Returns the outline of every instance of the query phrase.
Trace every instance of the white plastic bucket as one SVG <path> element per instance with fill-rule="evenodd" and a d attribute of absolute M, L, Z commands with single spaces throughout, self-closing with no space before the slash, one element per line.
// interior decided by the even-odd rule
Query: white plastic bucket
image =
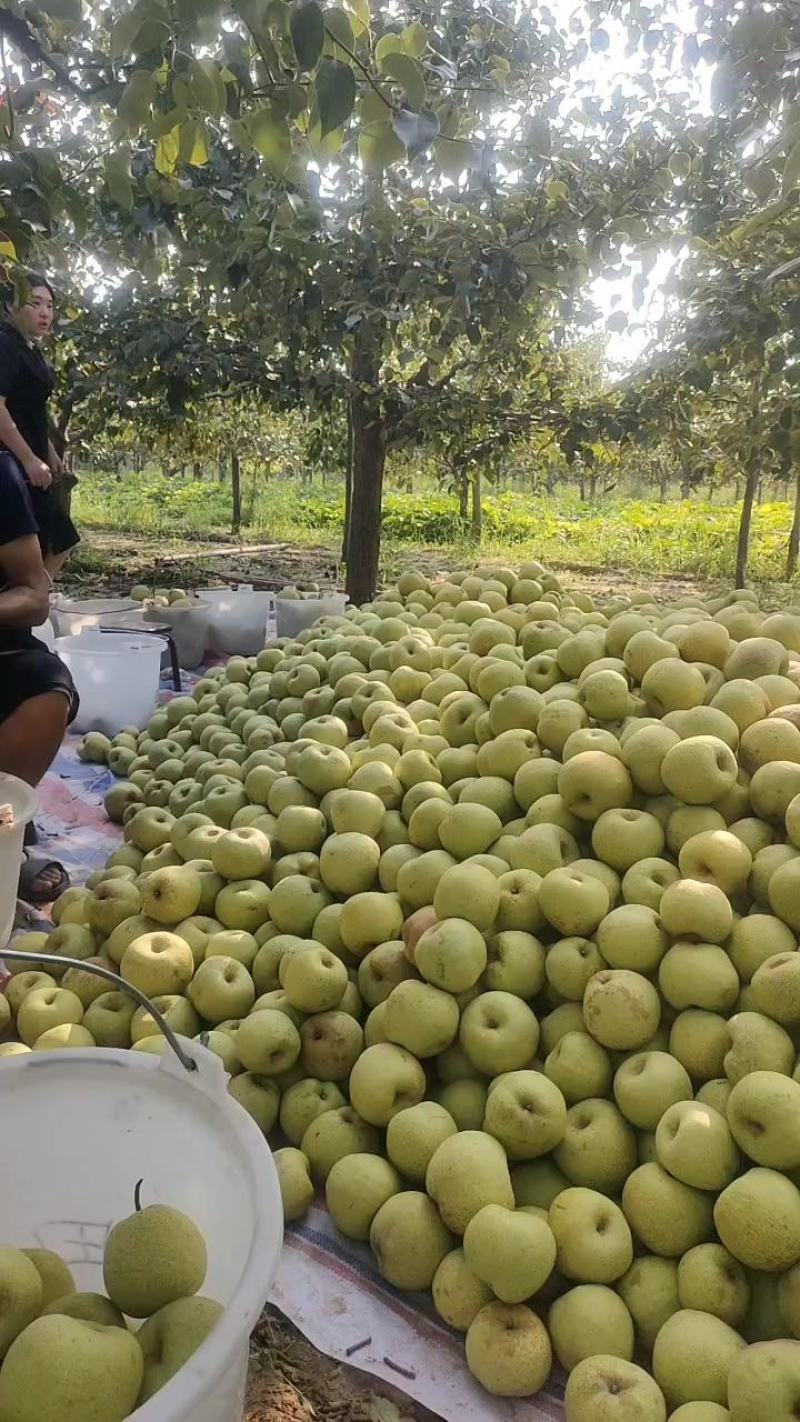
<path fill-rule="evenodd" d="M 208 639 L 210 605 L 204 601 L 196 601 L 189 607 L 146 608 L 142 614 L 144 623 L 168 627 L 175 646 L 180 667 L 192 670 L 202 662 Z"/>
<path fill-rule="evenodd" d="M 0 771 L 0 806 L 10 804 L 13 811 L 13 823 L 0 827 L 0 950 L 8 944 L 13 927 L 18 890 L 18 884 L 23 855 L 24 830 L 33 817 L 38 806 L 38 799 L 33 789 L 15 777 Z"/>
<path fill-rule="evenodd" d="M 346 595 L 336 592 L 312 598 L 287 599 L 276 596 L 275 601 L 277 637 L 294 637 L 301 631 L 310 627 L 322 617 L 341 616 L 345 611 L 347 600 Z"/>
<path fill-rule="evenodd" d="M 58 596 L 51 604 L 50 615 L 56 635 L 60 638 L 79 634 L 83 628 L 97 628 L 101 623 L 117 615 L 140 610 L 140 605 L 128 598 L 76 600 Z"/>
<path fill-rule="evenodd" d="M 198 1063 L 198 1072 L 188 1073 L 171 1051 L 160 1057 L 115 1050 L 61 1051 L 7 1059 L 2 1066 L 3 1089 L 0 1095 L 0 1133 L 15 1146 L 0 1153 L 0 1191 L 3 1241 L 17 1246 L 53 1249 L 71 1266 L 80 1290 L 102 1292 L 102 1254 L 109 1227 L 133 1211 L 133 1191 L 140 1178 L 142 1203 L 165 1203 L 184 1211 L 205 1235 L 210 1267 L 201 1293 L 224 1304 L 226 1310 L 212 1334 L 181 1370 L 157 1395 L 130 1415 L 137 1422 L 237 1422 L 243 1415 L 249 1337 L 271 1292 L 282 1246 L 282 1210 L 277 1175 L 269 1148 L 254 1122 L 228 1094 L 221 1062 L 195 1042 L 180 1039 L 183 1050 Z"/>
<path fill-rule="evenodd" d="M 210 603 L 208 629 L 208 644 L 211 650 L 228 655 L 254 655 L 264 647 L 267 633 L 267 622 L 273 603 L 273 593 L 223 589 L 203 589 L 197 594 L 202 601 Z"/>
<path fill-rule="evenodd" d="M 80 698 L 80 708 L 72 729 L 83 734 L 96 729 L 112 736 L 128 723 L 143 729 L 154 712 L 159 687 L 161 657 L 164 647 L 162 638 L 87 631 L 76 636 L 56 639 L 55 650 L 69 668 Z"/>

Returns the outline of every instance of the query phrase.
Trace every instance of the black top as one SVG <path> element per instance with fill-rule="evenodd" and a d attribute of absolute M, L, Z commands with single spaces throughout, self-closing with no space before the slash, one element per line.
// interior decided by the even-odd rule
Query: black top
<path fill-rule="evenodd" d="M 0 548 L 21 538 L 36 535 L 39 531 L 29 489 L 15 460 L 3 453 L 0 457 Z M 20 629 L 0 630 L 0 657 L 8 651 L 22 649 L 32 644 L 30 633 Z M 5 586 L 3 575 L 0 568 L 0 592 Z M 0 687 L 5 674 L 0 666 Z"/>
<path fill-rule="evenodd" d="M 47 403 L 55 384 L 53 372 L 38 347 L 29 345 L 17 328 L 9 322 L 0 322 L 0 397 L 5 398 L 7 409 L 17 428 L 35 455 L 47 463 L 48 457 L 48 434 Z"/>

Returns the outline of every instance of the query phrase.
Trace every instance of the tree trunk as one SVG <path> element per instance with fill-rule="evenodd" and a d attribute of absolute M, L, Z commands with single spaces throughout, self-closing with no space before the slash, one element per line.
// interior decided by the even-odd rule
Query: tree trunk
<path fill-rule="evenodd" d="M 667 501 L 669 486 L 669 474 L 666 461 L 662 461 L 659 470 L 659 497 L 662 504 Z"/>
<path fill-rule="evenodd" d="M 193 477 L 195 481 L 201 481 L 203 476 L 203 467 L 201 461 L 193 461 Z"/>
<path fill-rule="evenodd" d="M 226 455 L 221 453 L 218 457 L 218 483 L 221 485 L 225 484 L 227 471 L 227 459 Z"/>
<path fill-rule="evenodd" d="M 793 520 L 789 541 L 786 576 L 789 581 L 793 578 L 797 568 L 798 556 L 800 549 L 800 461 L 796 464 L 795 485 L 795 496 Z"/>
<path fill-rule="evenodd" d="M 754 429 L 759 413 L 765 372 L 762 364 L 752 381 L 749 430 L 750 442 L 745 469 L 746 476 L 737 544 L 735 575 L 735 587 L 738 589 L 746 587 L 749 549 L 753 508 L 760 483 L 760 451 L 757 445 Z"/>
<path fill-rule="evenodd" d="M 471 482 L 472 503 L 471 512 L 471 538 L 477 544 L 481 543 L 482 533 L 482 483 L 480 470 L 476 467 Z"/>
<path fill-rule="evenodd" d="M 352 363 L 353 387 L 351 414 L 353 432 L 350 512 L 347 557 L 347 593 L 353 603 L 360 604 L 371 599 L 377 587 L 380 551 L 382 491 L 386 454 L 387 434 L 382 414 L 380 396 L 376 389 L 379 376 L 379 345 L 374 333 L 367 328 L 358 334 Z"/>
<path fill-rule="evenodd" d="M 239 455 L 236 451 L 232 451 L 230 460 L 231 466 L 232 508 L 232 518 L 231 533 L 236 536 L 240 535 L 242 510 L 241 505 L 241 472 Z"/>
<path fill-rule="evenodd" d="M 352 494 L 353 438 L 353 424 L 351 403 L 348 399 L 346 411 L 347 431 L 345 469 L 345 499 L 341 557 L 343 562 L 347 562 L 350 525 Z"/>
<path fill-rule="evenodd" d="M 581 503 L 586 501 L 586 489 L 585 476 L 583 470 L 581 470 L 579 478 L 579 495 Z"/>
<path fill-rule="evenodd" d="M 459 518 L 462 525 L 467 525 L 469 514 L 469 480 L 465 475 L 459 477 L 459 484 L 458 488 L 459 500 Z"/>

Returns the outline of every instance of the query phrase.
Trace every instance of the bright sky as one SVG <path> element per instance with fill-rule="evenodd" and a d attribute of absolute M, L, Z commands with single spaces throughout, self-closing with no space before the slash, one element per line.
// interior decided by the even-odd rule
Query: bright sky
<path fill-rule="evenodd" d="M 663 284 L 677 261 L 672 252 L 666 251 L 659 255 L 649 274 L 644 304 L 637 312 L 633 303 L 633 281 L 642 268 L 631 252 L 629 275 L 616 280 L 600 278 L 591 285 L 588 295 L 603 313 L 603 320 L 595 329 L 605 333 L 609 358 L 615 364 L 629 366 L 641 355 L 651 336 L 653 325 L 660 317 L 663 307 Z M 606 53 L 592 53 L 576 76 L 576 85 L 583 83 L 599 97 L 609 96 L 617 85 L 630 92 L 641 69 L 640 55 L 626 55 L 627 35 L 625 27 L 609 18 L 602 24 L 611 39 Z M 657 83 L 663 83 L 665 90 L 677 87 L 692 94 L 699 114 L 711 112 L 710 89 L 714 70 L 712 65 L 700 61 L 690 76 L 678 67 L 681 59 L 678 54 L 672 74 L 662 65 L 661 72 L 653 71 Z M 670 17 L 684 35 L 697 33 L 691 0 L 675 0 Z M 550 8 L 561 23 L 567 26 L 573 13 L 586 13 L 572 0 L 551 0 Z M 606 332 L 604 321 L 613 310 L 623 310 L 629 317 L 629 329 L 622 333 Z"/>

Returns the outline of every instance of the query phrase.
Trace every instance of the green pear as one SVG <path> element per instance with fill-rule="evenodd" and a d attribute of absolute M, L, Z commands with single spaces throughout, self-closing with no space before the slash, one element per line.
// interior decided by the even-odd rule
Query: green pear
<path fill-rule="evenodd" d="M 76 1287 L 71 1271 L 61 1258 L 53 1251 L 26 1248 L 23 1252 L 36 1268 L 40 1276 L 42 1284 L 42 1297 L 41 1306 L 42 1312 L 52 1301 L 74 1292 Z"/>
<path fill-rule="evenodd" d="M 531 1213 L 507 1209 L 499 1205 L 489 1204 L 480 1209 L 471 1219 L 465 1231 L 463 1246 L 466 1261 L 471 1270 L 490 1286 L 495 1296 L 505 1303 L 522 1303 L 536 1293 L 547 1281 L 555 1264 L 556 1254 L 556 1241 L 546 1220 Z"/>
<path fill-rule="evenodd" d="M 106 1242 L 103 1265 L 104 1283 L 110 1299 L 126 1315 L 140 1318 L 149 1316 L 173 1300 L 197 1294 L 205 1278 L 207 1267 L 207 1252 L 205 1242 L 197 1227 L 186 1215 L 170 1206 L 160 1204 L 139 1208 L 137 1187 L 136 1212 L 113 1227 Z"/>
<path fill-rule="evenodd" d="M 469 1370 L 490 1394 L 506 1397 L 527 1397 L 540 1391 L 548 1379 L 552 1363 L 552 1349 L 546 1328 L 536 1314 L 524 1304 L 510 1305 L 494 1301 L 481 1308 L 469 1326 L 466 1342 L 466 1357 Z M 579 1422 L 579 1416 L 575 1414 L 574 1422 Z"/>
<path fill-rule="evenodd" d="M 135 1408 L 144 1372 L 144 1357 L 135 1337 L 124 1329 L 107 1327 L 58 1315 L 38 1317 L 11 1345 L 0 1374 L 0 1418 L 5 1422 L 123 1422 Z"/>
<path fill-rule="evenodd" d="M 4 1356 L 16 1337 L 36 1318 L 41 1309 L 43 1294 L 43 1280 L 35 1264 L 20 1250 L 0 1245 L 0 1360 Z"/>
<path fill-rule="evenodd" d="M 445 1256 L 437 1270 L 431 1286 L 433 1302 L 437 1313 L 450 1326 L 465 1334 L 481 1308 L 492 1301 L 493 1296 L 490 1287 L 472 1271 L 467 1263 L 462 1249 L 455 1249 Z"/>
<path fill-rule="evenodd" d="M 444 1224 L 457 1234 L 463 1234 L 472 1218 L 486 1204 L 497 1204 L 513 1210 L 514 1198 L 506 1154 L 499 1142 L 480 1131 L 461 1131 L 445 1139 L 435 1150 L 426 1172 L 426 1188 L 430 1197 L 438 1205 Z"/>
<path fill-rule="evenodd" d="M 176 1300 L 160 1309 L 141 1326 L 136 1337 L 144 1358 L 144 1375 L 138 1400 L 140 1406 L 163 1387 L 183 1366 L 209 1335 L 223 1314 L 222 1305 L 210 1299 L 194 1296 Z"/>
<path fill-rule="evenodd" d="M 286 1147 L 274 1153 L 274 1160 L 278 1175 L 283 1207 L 284 1218 L 287 1223 L 303 1217 L 307 1212 L 314 1198 L 315 1191 L 310 1176 L 310 1168 L 308 1159 L 301 1150 L 293 1147 Z"/>
<path fill-rule="evenodd" d="M 58 1314 L 71 1318 L 108 1327 L 125 1327 L 125 1320 L 120 1310 L 116 1308 L 106 1296 L 98 1293 L 71 1292 L 52 1300 L 42 1311 L 42 1315 Z"/>
<path fill-rule="evenodd" d="M 376 1213 L 370 1229 L 370 1244 L 382 1276 L 397 1289 L 417 1291 L 430 1288 L 439 1265 L 453 1246 L 453 1238 L 440 1217 L 435 1205 L 426 1194 L 416 1191 L 402 1191 L 391 1196 Z"/>
<path fill-rule="evenodd" d="M 342 1158 L 333 1165 L 326 1182 L 326 1201 L 330 1215 L 338 1229 L 349 1238 L 365 1241 L 369 1239 L 372 1223 L 381 1206 L 390 1198 L 402 1190 L 401 1176 L 390 1163 L 378 1156 L 362 1153 L 357 1153 Z"/>

